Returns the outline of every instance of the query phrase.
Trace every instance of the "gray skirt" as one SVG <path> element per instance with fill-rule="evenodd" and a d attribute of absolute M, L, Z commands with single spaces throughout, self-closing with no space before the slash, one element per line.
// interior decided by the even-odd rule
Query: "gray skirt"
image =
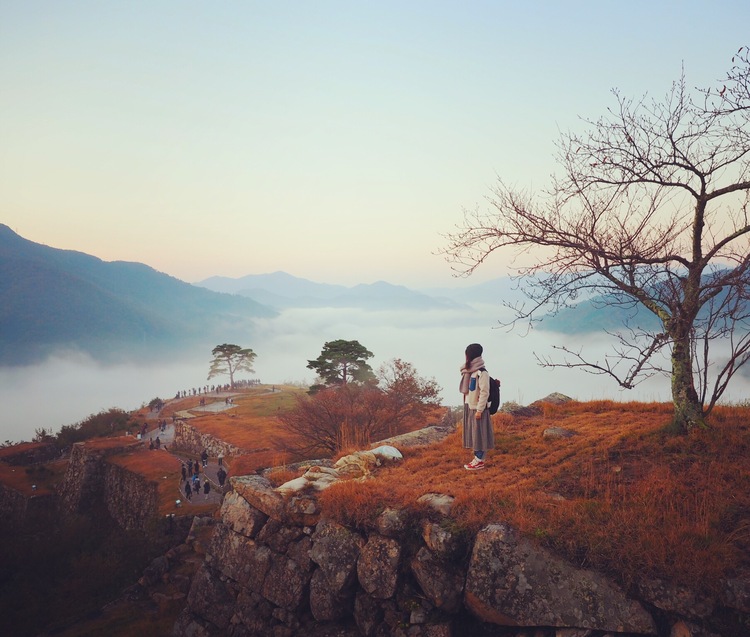
<path fill-rule="evenodd" d="M 483 411 L 479 421 L 475 419 L 475 410 L 469 408 L 468 403 L 464 403 L 463 428 L 463 447 L 465 448 L 482 451 L 494 448 L 494 433 L 490 415 L 487 409 Z"/>

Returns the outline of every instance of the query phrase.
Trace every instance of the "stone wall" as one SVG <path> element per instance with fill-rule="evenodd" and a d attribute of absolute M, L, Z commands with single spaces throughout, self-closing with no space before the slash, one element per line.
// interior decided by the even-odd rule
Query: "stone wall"
<path fill-rule="evenodd" d="M 55 511 L 55 494 L 36 494 L 29 496 L 0 483 L 0 515 L 4 528 L 15 529 L 25 528 L 33 531 L 46 528 L 51 524 Z"/>
<path fill-rule="evenodd" d="M 145 529 L 148 522 L 154 518 L 158 509 L 158 485 L 152 481 L 148 481 L 142 476 L 117 465 L 107 462 L 104 468 L 104 500 L 109 515 L 121 527 L 128 530 Z"/>
<path fill-rule="evenodd" d="M 142 445 L 142 443 L 124 439 L 120 444 L 109 444 L 105 446 L 90 442 L 76 443 L 73 447 L 67 471 L 58 489 L 60 510 L 64 514 L 108 515 L 120 526 L 127 529 L 144 529 L 149 520 L 156 516 L 158 509 L 157 485 L 139 474 L 132 472 L 109 461 L 111 457 L 122 454 Z"/>
<path fill-rule="evenodd" d="M 425 498 L 427 512 L 417 519 L 403 511 L 385 510 L 370 529 L 353 529 L 321 516 L 315 496 L 301 491 L 284 496 L 261 476 L 243 476 L 231 479 L 233 491 L 226 495 L 206 558 L 193 579 L 186 605 L 174 628 L 174 637 L 242 636 L 447 637 L 465 635 L 549 636 L 680 635 L 706 637 L 717 634 L 707 628 L 718 605 L 664 584 L 641 588 L 637 599 L 602 574 L 571 565 L 503 523 L 489 524 L 471 539 L 455 533 L 456 524 L 450 517 L 451 497 L 434 494 Z M 745 601 L 735 601 L 731 612 L 750 613 L 750 587 L 745 580 L 740 586 Z"/>
<path fill-rule="evenodd" d="M 199 456 L 205 449 L 210 457 L 217 457 L 221 452 L 225 457 L 243 454 L 243 450 L 231 444 L 216 438 L 209 434 L 203 433 L 191 425 L 189 420 L 179 419 L 174 422 L 174 438 L 172 446 L 175 449 Z"/>

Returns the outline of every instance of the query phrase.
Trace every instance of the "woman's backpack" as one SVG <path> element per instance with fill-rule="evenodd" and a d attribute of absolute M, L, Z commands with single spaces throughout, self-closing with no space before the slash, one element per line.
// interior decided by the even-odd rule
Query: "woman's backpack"
<path fill-rule="evenodd" d="M 500 405 L 500 381 L 490 376 L 489 379 L 489 397 L 487 407 L 491 415 L 495 414 L 498 410 Z M 488 371 L 484 368 L 481 368 L 481 371 Z"/>

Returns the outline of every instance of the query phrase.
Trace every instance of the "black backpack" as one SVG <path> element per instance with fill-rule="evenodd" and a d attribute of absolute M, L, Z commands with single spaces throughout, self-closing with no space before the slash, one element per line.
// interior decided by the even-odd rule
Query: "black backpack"
<path fill-rule="evenodd" d="M 490 414 L 492 415 L 496 413 L 500 406 L 500 381 L 490 376 L 489 379 L 489 397 L 487 405 Z M 481 371 L 488 371 L 484 368 L 481 368 Z"/>

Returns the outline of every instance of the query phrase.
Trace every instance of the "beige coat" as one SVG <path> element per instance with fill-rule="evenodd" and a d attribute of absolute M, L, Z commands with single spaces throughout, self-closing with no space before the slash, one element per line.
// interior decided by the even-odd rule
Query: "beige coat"
<path fill-rule="evenodd" d="M 465 401 L 470 409 L 482 412 L 486 408 L 489 397 L 489 373 L 486 371 L 475 371 L 471 377 L 477 379 L 475 390 L 469 392 L 465 397 Z"/>

